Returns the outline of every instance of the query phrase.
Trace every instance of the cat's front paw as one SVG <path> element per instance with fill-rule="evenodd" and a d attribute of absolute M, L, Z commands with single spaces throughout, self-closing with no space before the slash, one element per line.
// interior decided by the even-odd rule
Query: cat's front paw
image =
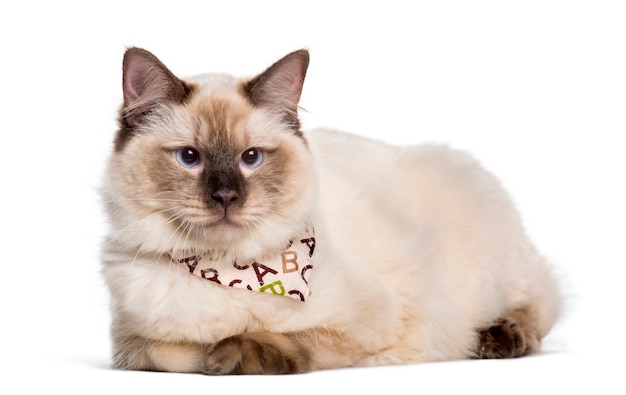
<path fill-rule="evenodd" d="M 309 361 L 308 352 L 301 347 L 294 338 L 287 335 L 261 332 L 257 333 L 247 333 L 229 337 L 222 340 L 207 349 L 205 364 L 205 373 L 210 374 L 278 374 L 299 373 L 308 370 Z"/>

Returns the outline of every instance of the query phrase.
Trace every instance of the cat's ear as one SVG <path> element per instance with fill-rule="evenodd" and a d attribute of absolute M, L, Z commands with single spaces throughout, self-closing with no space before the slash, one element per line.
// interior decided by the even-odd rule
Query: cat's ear
<path fill-rule="evenodd" d="M 244 86 L 244 90 L 253 104 L 258 106 L 267 107 L 276 112 L 282 115 L 284 120 L 292 127 L 297 130 L 300 126 L 297 114 L 298 104 L 300 98 L 305 77 L 309 62 L 309 54 L 307 50 L 298 50 L 287 55 L 275 63 L 262 73 L 249 81 Z"/>
<path fill-rule="evenodd" d="M 189 87 L 179 79 L 153 54 L 141 48 L 128 48 L 124 56 L 123 63 L 123 84 L 124 106 L 122 114 L 130 126 L 137 126 L 141 124 L 146 114 L 150 113 L 154 108 L 166 102 L 183 102 L 190 92 Z"/>

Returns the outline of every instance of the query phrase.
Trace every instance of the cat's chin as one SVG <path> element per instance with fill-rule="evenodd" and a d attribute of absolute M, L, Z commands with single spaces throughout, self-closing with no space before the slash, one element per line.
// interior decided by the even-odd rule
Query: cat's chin
<path fill-rule="evenodd" d="M 249 237 L 248 232 L 245 227 L 230 220 L 225 217 L 216 222 L 203 225 L 200 234 L 203 235 L 209 235 L 209 240 L 204 239 L 204 242 L 208 242 L 209 244 L 223 248 L 226 246 L 231 246 L 239 240 Z"/>
<path fill-rule="evenodd" d="M 259 223 L 239 222 L 235 219 L 225 217 L 215 222 L 207 222 L 200 226 L 196 225 L 195 237 L 188 237 L 187 241 L 192 244 L 191 248 L 198 251 L 210 251 L 219 250 L 245 260 L 250 259 L 258 259 L 269 254 L 273 254 L 282 249 L 295 234 L 299 234 L 306 225 L 305 221 L 289 224 L 272 221 L 266 221 Z"/>
<path fill-rule="evenodd" d="M 241 256 L 253 255 L 257 256 L 263 253 L 269 241 L 254 232 L 254 227 L 246 226 L 226 217 L 224 217 L 216 221 L 200 223 L 195 223 L 193 227 L 195 232 L 186 236 L 187 240 L 185 248 L 189 248 L 198 251 L 213 251 L 218 250 Z"/>

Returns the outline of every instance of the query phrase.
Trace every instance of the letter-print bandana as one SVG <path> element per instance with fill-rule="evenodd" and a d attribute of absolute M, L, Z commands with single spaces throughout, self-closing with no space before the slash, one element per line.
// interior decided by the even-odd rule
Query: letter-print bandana
<path fill-rule="evenodd" d="M 313 266 L 313 261 L 315 246 L 314 227 L 307 227 L 305 232 L 291 239 L 284 250 L 277 254 L 259 261 L 253 261 L 244 263 L 236 262 L 223 262 L 220 255 L 216 253 L 201 254 L 171 259 L 181 264 L 185 264 L 191 274 L 224 286 L 249 290 L 290 297 L 303 302 L 307 300 L 311 293 L 308 286 L 308 282 Z"/>

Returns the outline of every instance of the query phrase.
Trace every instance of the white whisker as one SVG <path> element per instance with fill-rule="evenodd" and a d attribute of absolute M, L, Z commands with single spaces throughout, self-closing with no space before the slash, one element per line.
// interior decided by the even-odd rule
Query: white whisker
<path fill-rule="evenodd" d="M 111 236 L 111 240 L 118 240 L 123 233 L 128 231 L 134 226 L 152 217 L 163 213 L 169 211 L 175 210 L 179 210 L 179 207 L 171 207 L 154 212 L 147 216 L 139 219 L 126 225 L 125 227 L 117 232 Z M 134 230 L 139 230 L 142 228 L 135 228 Z"/>

